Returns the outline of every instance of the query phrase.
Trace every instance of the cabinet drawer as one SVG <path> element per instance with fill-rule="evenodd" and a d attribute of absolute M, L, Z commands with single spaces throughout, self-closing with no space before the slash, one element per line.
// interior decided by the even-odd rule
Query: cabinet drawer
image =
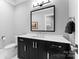
<path fill-rule="evenodd" d="M 21 43 L 18 43 L 18 57 L 20 58 L 24 58 L 26 52 L 25 51 L 25 47 L 24 49 L 25 44 Z"/>
<path fill-rule="evenodd" d="M 55 42 L 47 42 L 46 46 L 48 51 L 55 53 L 63 53 L 65 51 L 69 51 L 70 49 L 70 45 L 68 44 Z"/>

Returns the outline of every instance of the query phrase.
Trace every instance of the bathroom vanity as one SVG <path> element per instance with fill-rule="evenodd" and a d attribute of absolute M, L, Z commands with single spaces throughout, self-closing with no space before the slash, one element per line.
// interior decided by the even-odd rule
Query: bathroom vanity
<path fill-rule="evenodd" d="M 58 36 L 49 36 L 41 37 L 33 36 L 25 35 L 21 35 L 23 36 L 18 36 L 18 55 L 19 59 L 67 59 L 67 56 L 70 49 L 70 42 L 66 40 L 66 39 L 61 36 L 62 37 Z"/>

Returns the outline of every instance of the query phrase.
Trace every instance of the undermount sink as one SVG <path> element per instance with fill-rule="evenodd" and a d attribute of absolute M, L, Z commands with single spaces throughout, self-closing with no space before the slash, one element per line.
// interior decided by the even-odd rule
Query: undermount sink
<path fill-rule="evenodd" d="M 32 33 L 34 34 L 28 34 L 23 36 L 27 37 L 25 36 L 30 37 L 41 38 L 58 38 L 63 36 L 61 35 L 48 35 L 40 34 L 36 34 Z"/>

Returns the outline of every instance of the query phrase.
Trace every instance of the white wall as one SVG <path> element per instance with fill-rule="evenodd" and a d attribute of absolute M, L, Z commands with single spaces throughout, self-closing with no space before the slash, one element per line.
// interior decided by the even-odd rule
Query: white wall
<path fill-rule="evenodd" d="M 78 16 L 78 0 L 69 0 L 69 17 L 75 17 L 75 26 L 76 24 L 75 33 L 75 43 L 78 44 L 78 19 L 79 21 Z M 75 54 L 75 59 L 78 59 L 78 54 Z"/>
<path fill-rule="evenodd" d="M 16 26 L 16 31 L 15 32 L 16 36 L 18 34 L 24 34 L 28 32 L 29 32 L 30 28 L 29 30 L 30 26 L 29 27 L 30 23 L 30 11 L 32 7 L 31 6 L 32 2 L 31 4 L 31 0 L 28 0 L 28 1 L 17 6 L 16 5 L 15 16 L 15 20 L 16 24 L 15 22 Z"/>
<path fill-rule="evenodd" d="M 32 0 L 29 0 L 25 2 L 26 3 L 21 4 L 16 7 L 15 17 L 16 25 L 16 34 L 24 34 L 28 32 L 30 32 L 30 17 L 29 13 L 30 15 L 30 10 L 32 10 Z M 52 34 L 60 34 L 60 35 L 64 33 L 64 32 L 66 21 L 69 15 L 68 14 L 69 7 L 68 6 L 68 2 L 70 1 L 66 0 L 53 0 L 56 8 L 55 12 L 56 10 L 56 15 L 55 13 L 56 17 L 56 21 L 55 19 L 56 23 L 55 22 L 56 27 L 56 31 L 51 33 Z M 49 32 L 49 34 L 50 34 L 50 33 Z"/>
<path fill-rule="evenodd" d="M 75 32 L 77 32 L 75 34 L 76 38 L 75 36 L 76 40 L 75 38 L 76 43 L 78 43 L 78 0 L 69 0 L 69 17 L 75 17 L 75 23 L 76 27 L 75 30 L 76 28 Z"/>
<path fill-rule="evenodd" d="M 14 29 L 15 31 L 14 26 L 14 7 L 7 3 L 3 0 L 0 0 L 0 39 L 1 41 L 1 36 L 3 36 L 4 35 L 6 39 L 2 42 L 4 43 L 0 45 L 4 45 L 14 42 Z"/>

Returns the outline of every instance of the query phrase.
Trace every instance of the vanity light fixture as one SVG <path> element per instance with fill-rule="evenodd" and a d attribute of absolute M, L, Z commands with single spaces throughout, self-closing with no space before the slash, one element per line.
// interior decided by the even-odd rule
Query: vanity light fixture
<path fill-rule="evenodd" d="M 51 0 L 43 0 L 37 1 L 35 0 L 33 3 L 33 7 L 35 7 L 40 6 L 40 7 L 46 4 L 51 2 Z"/>

